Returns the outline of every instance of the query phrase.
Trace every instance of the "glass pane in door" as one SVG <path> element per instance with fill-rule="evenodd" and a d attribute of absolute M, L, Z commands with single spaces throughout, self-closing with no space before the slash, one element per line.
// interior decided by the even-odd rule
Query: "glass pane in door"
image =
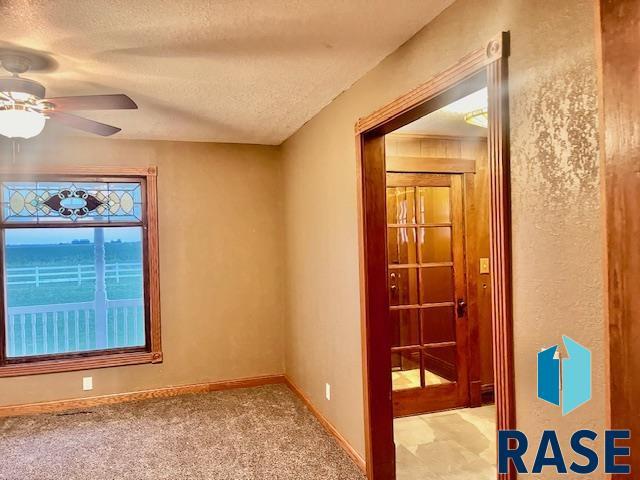
<path fill-rule="evenodd" d="M 420 269 L 420 298 L 421 304 L 426 304 L 448 302 L 453 302 L 455 294 L 454 291 L 453 270 L 452 266 L 431 266 Z"/>
<path fill-rule="evenodd" d="M 426 308 L 421 310 L 421 316 L 422 326 L 421 324 L 422 339 L 421 344 L 424 345 L 447 342 L 456 342 L 456 329 L 455 306 L 444 306 L 439 307 Z"/>
<path fill-rule="evenodd" d="M 390 265 L 397 264 L 395 265 L 412 264 L 417 263 L 416 236 L 416 228 L 404 227 L 389 227 L 387 236 L 388 250 L 388 260 Z"/>
<path fill-rule="evenodd" d="M 421 384 L 421 373 L 420 364 L 421 350 L 414 350 L 410 351 L 392 352 L 392 385 L 394 391 L 416 388 L 420 388 Z"/>
<path fill-rule="evenodd" d="M 455 344 L 451 345 L 434 347 L 425 347 L 423 351 L 424 361 L 424 366 L 425 384 L 428 386 L 433 385 L 437 385 L 455 382 L 457 379 L 457 349 Z"/>
<path fill-rule="evenodd" d="M 419 246 L 419 255 L 422 263 L 431 263 L 452 262 L 452 251 L 451 230 L 451 226 L 439 226 L 437 227 L 425 227 L 419 228 L 418 240 Z"/>
<path fill-rule="evenodd" d="M 448 383 L 456 381 L 457 375 L 457 366 L 456 325 L 455 306 L 450 306 L 426 308 L 421 311 L 421 328 L 424 359 L 424 367 L 425 382 L 426 386 Z"/>
<path fill-rule="evenodd" d="M 395 268 L 389 270 L 389 294 L 390 306 L 415 305 L 419 303 L 418 284 L 419 286 L 418 272 L 418 268 Z"/>
<path fill-rule="evenodd" d="M 389 187 L 387 190 L 387 222 L 390 224 L 415 224 L 416 220 L 415 215 L 415 187 Z"/>
<path fill-rule="evenodd" d="M 425 224 L 449 223 L 451 219 L 450 187 L 426 187 L 416 187 L 416 194 L 418 223 Z"/>
<path fill-rule="evenodd" d="M 403 309 L 401 310 L 394 310 L 390 311 L 390 316 L 392 327 L 392 347 L 407 347 L 411 346 L 418 347 L 421 345 L 420 334 L 419 309 Z"/>

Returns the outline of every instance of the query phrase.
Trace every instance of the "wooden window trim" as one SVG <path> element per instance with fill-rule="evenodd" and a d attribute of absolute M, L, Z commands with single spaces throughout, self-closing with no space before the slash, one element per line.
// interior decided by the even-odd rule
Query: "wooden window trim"
<path fill-rule="evenodd" d="M 146 334 L 147 340 L 145 347 L 126 348 L 103 351 L 82 352 L 7 361 L 6 356 L 4 298 L 1 305 L 0 352 L 0 378 L 73 371 L 141 364 L 159 363 L 163 361 L 161 338 L 159 271 L 158 212 L 157 203 L 157 167 L 68 166 L 19 166 L 9 168 L 3 165 L 0 169 L 0 177 L 23 178 L 62 178 L 66 177 L 88 179 L 94 178 L 103 180 L 122 181 L 129 179 L 142 180 L 144 184 L 145 208 L 143 214 L 145 218 L 144 253 L 146 260 L 146 284 L 145 306 L 147 310 Z M 123 222 L 117 226 L 127 226 Z M 59 226 L 71 227 L 71 224 Z"/>
<path fill-rule="evenodd" d="M 489 128 L 488 137 L 489 173 L 491 184 L 491 270 L 495 400 L 497 407 L 497 430 L 516 429 L 515 407 L 511 257 L 511 231 L 508 80 L 509 33 L 503 32 L 430 80 L 358 121 L 355 126 L 358 190 L 362 351 L 365 424 L 365 443 L 367 478 L 371 480 L 390 480 L 396 478 L 391 389 L 390 337 L 387 331 L 386 315 L 388 311 L 386 223 L 385 190 L 386 186 L 385 135 L 468 93 L 479 76 L 485 77 L 489 100 Z M 517 475 L 511 464 L 509 473 L 496 476 L 502 480 L 514 480 Z"/>

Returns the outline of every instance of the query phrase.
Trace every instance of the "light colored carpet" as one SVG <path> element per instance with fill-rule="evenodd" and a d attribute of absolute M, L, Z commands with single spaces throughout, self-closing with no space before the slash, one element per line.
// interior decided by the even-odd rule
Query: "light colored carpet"
<path fill-rule="evenodd" d="M 99 407 L 70 414 L 55 414 L 0 419 L 0 480 L 135 480 L 158 479 L 185 480 L 197 479 L 218 480 L 303 480 L 308 479 L 339 480 L 363 480 L 364 477 L 344 452 L 293 393 L 283 385 L 250 388 Z"/>

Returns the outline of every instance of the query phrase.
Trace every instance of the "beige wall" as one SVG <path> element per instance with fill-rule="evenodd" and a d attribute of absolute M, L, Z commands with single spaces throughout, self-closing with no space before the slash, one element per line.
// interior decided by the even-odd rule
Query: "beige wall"
<path fill-rule="evenodd" d="M 511 100 L 512 182 L 516 393 L 518 426 L 535 437 L 545 427 L 559 428 L 563 433 L 585 427 L 602 430 L 605 415 L 604 396 L 602 282 L 602 239 L 599 198 L 596 123 L 596 88 L 593 3 L 585 0 L 458 0 L 423 30 L 325 108 L 283 145 L 288 289 L 286 327 L 286 371 L 356 449 L 364 453 L 362 393 L 355 151 L 353 128 L 356 120 L 428 79 L 502 30 L 511 30 L 512 52 L 510 62 Z M 566 333 L 593 350 L 594 383 L 593 400 L 578 412 L 562 418 L 558 410 L 535 399 L 535 354 L 542 347 L 558 343 Z M 332 383 L 332 401 L 324 400 L 324 382 Z"/>
<path fill-rule="evenodd" d="M 90 395 L 127 392 L 151 388 L 283 373 L 283 264 L 281 176 L 277 147 L 153 141 L 79 140 L 25 141 L 17 163 L 42 163 L 158 166 L 162 335 L 164 355 L 164 364 L 111 368 L 92 371 L 0 379 L 0 405 L 34 402 L 85 396 L 81 388 L 81 377 L 93 374 L 94 388 Z M 10 162 L 8 144 L 0 144 L 0 162 Z"/>
<path fill-rule="evenodd" d="M 41 376 L 0 379 L 0 405 L 83 396 L 80 377 L 92 373 L 95 383 L 94 395 L 275 373 L 285 370 L 355 448 L 364 454 L 362 394 L 356 174 L 353 128 L 355 121 L 441 71 L 500 31 L 511 30 L 511 109 L 514 293 L 517 406 L 519 427 L 535 436 L 546 426 L 567 432 L 580 428 L 602 429 L 604 422 L 604 396 L 601 228 L 597 166 L 596 103 L 592 1 L 581 0 L 460 0 L 313 118 L 280 148 L 252 146 L 105 140 L 73 140 L 27 143 L 18 161 L 159 166 L 160 245 L 164 363 Z M 535 399 L 535 352 L 558 342 L 565 333 L 594 350 L 594 399 L 577 413 L 561 418 L 557 410 Z M 324 382 L 332 384 L 332 401 L 324 400 Z M 7 162 L 8 151 L 4 143 L 0 161 Z"/>

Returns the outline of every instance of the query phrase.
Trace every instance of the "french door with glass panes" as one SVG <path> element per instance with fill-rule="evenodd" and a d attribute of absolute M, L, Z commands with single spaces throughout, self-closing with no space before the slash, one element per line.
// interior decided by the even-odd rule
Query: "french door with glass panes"
<path fill-rule="evenodd" d="M 462 175 L 419 173 L 387 173 L 388 277 L 392 342 L 392 376 L 394 416 L 402 416 L 466 406 L 469 401 L 467 362 L 467 319 L 465 277 L 463 194 Z"/>

